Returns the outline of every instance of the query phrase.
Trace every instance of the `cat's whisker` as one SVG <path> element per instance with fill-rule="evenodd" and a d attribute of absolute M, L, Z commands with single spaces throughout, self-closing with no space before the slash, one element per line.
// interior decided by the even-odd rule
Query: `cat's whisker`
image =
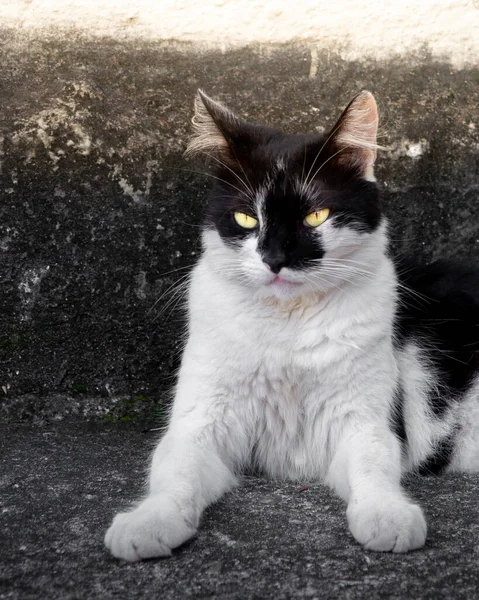
<path fill-rule="evenodd" d="M 247 182 L 252 195 L 254 198 L 254 194 L 253 187 L 250 182 L 244 169 L 242 163 L 238 158 L 237 154 L 236 153 L 233 148 L 233 153 L 235 157 L 237 163 L 240 167 L 244 176 L 245 176 L 246 182 Z"/>
<path fill-rule="evenodd" d="M 325 277 L 316 279 L 316 282 L 324 284 L 325 283 L 329 286 L 333 286 L 336 290 L 340 291 L 341 290 L 340 286 L 336 283 L 332 282 L 326 275 Z M 328 290 L 323 285 L 320 289 L 318 285 L 317 288 L 318 289 L 323 293 Z"/>
<path fill-rule="evenodd" d="M 169 293 L 173 293 L 177 286 L 181 285 L 186 282 L 189 282 L 190 272 L 184 274 L 177 280 L 166 289 L 157 299 L 151 307 L 147 312 L 146 315 L 149 315 L 155 308 Z"/>
<path fill-rule="evenodd" d="M 173 305 L 173 311 L 180 301 L 184 299 L 186 294 L 188 290 L 189 281 L 181 281 L 175 288 L 172 292 L 166 303 L 161 307 L 160 311 L 156 314 L 152 320 L 152 322 L 157 321 L 160 317 L 164 315 L 167 310 Z"/>
<path fill-rule="evenodd" d="M 183 266 L 177 268 L 160 274 L 159 277 L 161 278 L 186 269 L 192 269 L 194 265 L 190 265 L 192 264 Z"/>
<path fill-rule="evenodd" d="M 297 190 L 299 194 L 302 194 L 303 188 L 305 170 L 307 151 L 307 144 L 305 140 L 303 148 L 303 161 L 301 175 L 299 181 L 299 185 L 297 186 Z"/>
<path fill-rule="evenodd" d="M 222 178 L 217 176 L 210 173 L 198 171 L 190 169 L 178 168 L 178 170 L 189 172 L 203 176 L 206 176 L 221 182 L 230 187 L 234 189 L 243 196 L 248 198 L 249 200 L 253 200 L 247 193 L 231 183 Z"/>
<path fill-rule="evenodd" d="M 330 272 L 325 272 L 322 276 L 318 276 L 316 279 L 320 281 L 327 276 L 334 277 L 337 279 L 338 283 L 345 282 L 349 283 L 352 285 L 359 285 L 361 282 L 357 280 L 346 277 L 344 273 Z"/>
<path fill-rule="evenodd" d="M 226 169 L 235 176 L 238 182 L 242 184 L 248 194 L 250 195 L 251 199 L 254 199 L 254 192 L 251 186 L 246 184 L 246 182 L 241 179 L 237 173 L 222 161 L 216 157 L 210 154 L 206 155 L 211 158 L 217 162 L 221 166 Z M 243 169 L 243 173 L 246 175 Z"/>
<path fill-rule="evenodd" d="M 439 301 L 435 299 L 418 292 L 407 286 L 399 282 L 397 282 L 397 286 L 406 293 L 415 298 L 427 303 L 433 302 L 437 302 Z"/>
<path fill-rule="evenodd" d="M 341 148 L 326 159 L 320 166 L 309 180 L 309 181 L 306 185 L 306 187 L 304 193 L 307 194 L 310 188 L 312 183 L 324 166 L 339 154 L 344 151 L 347 147 L 342 147 L 344 148 Z"/>
<path fill-rule="evenodd" d="M 202 224 L 200 225 L 193 223 L 188 222 L 181 219 L 176 219 L 177 223 L 185 225 L 191 228 L 199 229 L 202 230 L 204 229 L 204 225 Z"/>
<path fill-rule="evenodd" d="M 360 261 L 339 257 L 324 257 L 321 259 L 316 259 L 319 261 L 331 262 L 344 263 L 349 263 L 366 267 L 371 267 L 371 264 Z"/>
<path fill-rule="evenodd" d="M 163 307 L 168 304 L 169 301 L 180 291 L 187 287 L 189 283 L 189 277 L 185 277 L 180 280 L 175 282 L 168 290 L 164 295 L 162 299 L 167 298 L 167 301 Z"/>
<path fill-rule="evenodd" d="M 354 266 L 349 265 L 333 264 L 326 264 L 321 264 L 321 269 L 328 268 L 335 269 L 339 272 L 346 272 L 362 274 L 369 275 L 374 277 L 376 274 L 376 272 L 368 270 L 358 268 Z"/>
<path fill-rule="evenodd" d="M 328 143 L 333 137 L 337 132 L 341 126 L 341 122 L 339 121 L 332 130 L 324 142 L 316 155 L 314 160 L 307 174 L 302 186 L 302 193 L 305 194 L 310 182 L 314 179 L 314 176 L 308 181 L 311 172 L 315 165 L 318 158 Z"/>
<path fill-rule="evenodd" d="M 356 267 L 348 265 L 334 264 L 329 265 L 327 264 L 320 264 L 320 272 L 328 270 L 337 273 L 338 275 L 345 274 L 355 274 L 362 277 L 367 276 L 371 280 L 375 280 L 373 279 L 376 274 L 374 271 L 359 269 Z"/>
<path fill-rule="evenodd" d="M 403 290 L 403 292 L 419 300 L 428 302 L 435 301 L 431 298 L 414 290 L 398 281 L 396 284 L 399 289 Z M 341 263 L 361 264 L 365 264 L 349 259 L 329 258 L 327 259 L 318 259 L 318 261 L 322 266 L 326 266 L 328 261 L 335 261 L 335 264 L 340 268 Z M 350 267 L 344 264 L 344 269 L 349 268 L 349 272 L 352 274 L 353 270 L 358 274 L 362 274 L 369 275 L 373 276 L 375 273 L 371 271 L 367 271 L 364 269 L 360 270 L 356 268 Z"/>

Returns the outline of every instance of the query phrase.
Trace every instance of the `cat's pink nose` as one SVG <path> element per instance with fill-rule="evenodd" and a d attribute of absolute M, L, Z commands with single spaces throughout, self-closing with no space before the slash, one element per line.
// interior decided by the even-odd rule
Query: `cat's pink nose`
<path fill-rule="evenodd" d="M 285 260 L 283 256 L 273 255 L 263 257 L 263 262 L 272 272 L 277 274 L 282 268 L 285 264 Z"/>

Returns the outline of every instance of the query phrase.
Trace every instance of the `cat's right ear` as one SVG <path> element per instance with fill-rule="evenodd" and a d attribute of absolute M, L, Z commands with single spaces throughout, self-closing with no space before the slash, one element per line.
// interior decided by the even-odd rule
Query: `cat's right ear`
<path fill-rule="evenodd" d="M 240 120 L 228 109 L 220 103 L 208 97 L 202 90 L 198 90 L 195 100 L 195 113 L 192 121 L 194 130 L 185 153 L 190 156 L 200 154 L 217 157 L 231 164 L 237 161 L 232 147 L 242 125 Z"/>

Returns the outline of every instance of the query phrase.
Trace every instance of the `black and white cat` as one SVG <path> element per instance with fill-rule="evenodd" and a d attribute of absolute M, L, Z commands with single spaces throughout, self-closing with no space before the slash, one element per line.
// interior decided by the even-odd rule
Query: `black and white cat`
<path fill-rule="evenodd" d="M 479 470 L 479 274 L 464 267 L 436 264 L 423 268 L 399 265 L 388 254 L 387 221 L 382 213 L 373 171 L 376 154 L 377 110 L 373 95 L 364 91 L 351 102 L 328 135 L 285 135 L 271 128 L 244 123 L 223 106 L 200 92 L 196 100 L 195 135 L 188 150 L 210 155 L 218 168 L 203 234 L 204 251 L 190 278 L 188 335 L 168 428 L 153 456 L 148 496 L 132 510 L 116 516 L 104 539 L 113 556 L 131 561 L 167 554 L 196 533 L 203 510 L 233 486 L 242 470 L 252 466 L 272 477 L 300 480 L 321 479 L 346 501 L 349 527 L 356 540 L 370 550 L 403 552 L 423 546 L 427 527 L 422 511 L 401 489 L 401 475 L 408 471 Z"/>

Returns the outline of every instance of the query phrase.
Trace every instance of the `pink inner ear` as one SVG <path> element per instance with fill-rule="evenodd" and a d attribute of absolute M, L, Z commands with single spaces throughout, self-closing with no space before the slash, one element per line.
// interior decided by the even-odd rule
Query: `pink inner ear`
<path fill-rule="evenodd" d="M 236 163 L 229 146 L 228 133 L 236 127 L 239 121 L 235 115 L 219 102 L 215 101 L 210 98 L 199 89 L 195 101 L 195 113 L 192 121 L 194 130 L 193 135 L 187 147 L 186 154 L 192 155 L 201 154 L 217 157 L 231 165 Z"/>
<path fill-rule="evenodd" d="M 194 131 L 193 135 L 187 147 L 186 153 L 192 155 L 204 153 L 205 154 L 217 152 L 222 153 L 227 152 L 228 148 L 228 144 L 218 125 L 212 115 L 210 110 L 208 110 L 206 103 L 211 104 L 211 109 L 214 105 L 219 110 L 225 108 L 214 102 L 199 91 L 195 100 L 195 113 L 192 120 Z M 224 109 L 225 113 L 228 109 Z"/>
<path fill-rule="evenodd" d="M 334 137 L 336 146 L 345 150 L 339 154 L 338 162 L 349 163 L 359 167 L 366 179 L 374 181 L 373 166 L 376 158 L 377 150 L 378 111 L 374 96 L 369 92 L 361 92 L 350 104 L 341 116 L 339 121 L 338 128 Z"/>

